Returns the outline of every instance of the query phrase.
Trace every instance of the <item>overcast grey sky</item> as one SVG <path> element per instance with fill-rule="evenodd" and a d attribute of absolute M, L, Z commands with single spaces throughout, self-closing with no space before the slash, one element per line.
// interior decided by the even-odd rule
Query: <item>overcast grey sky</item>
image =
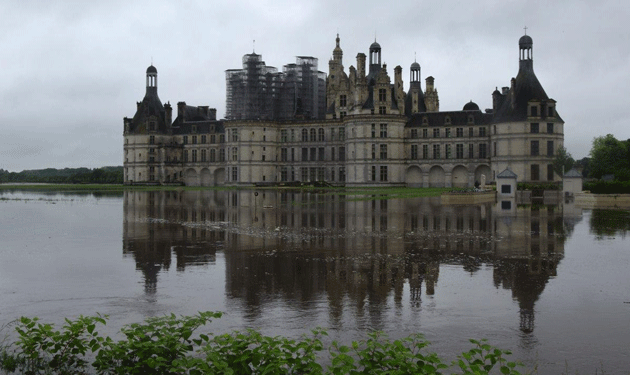
<path fill-rule="evenodd" d="M 366 53 L 375 36 L 382 48 L 382 57 L 392 77 L 395 65 L 402 65 L 406 91 L 409 84 L 409 67 L 416 55 L 421 67 L 422 85 L 426 76 L 434 76 L 442 110 L 459 110 L 471 99 L 483 109 L 491 107 L 491 94 L 496 87 L 507 86 L 518 71 L 518 41 L 525 25 L 534 42 L 534 69 L 547 94 L 558 102 L 557 109 L 565 121 L 565 145 L 575 158 L 587 157 L 593 137 L 611 133 L 621 140 L 630 138 L 627 107 L 630 96 L 630 2 L 624 0 L 584 1 L 513 1 L 507 0 L 443 1 L 297 1 L 234 0 L 230 1 L 129 1 L 55 1 L 3 0 L 0 4 L 0 85 L 2 104 L 0 115 L 0 168 L 15 171 L 28 169 L 122 165 L 123 117 L 132 116 L 145 91 L 145 72 L 152 60 L 158 71 L 158 91 L 162 102 L 186 101 L 189 105 L 208 105 L 217 109 L 221 118 L 225 112 L 225 69 L 240 68 L 242 56 L 255 48 L 268 65 L 280 68 L 302 54 L 319 58 L 319 69 L 327 73 L 337 31 L 344 51 L 344 66 L 356 65 L 356 53 Z"/>

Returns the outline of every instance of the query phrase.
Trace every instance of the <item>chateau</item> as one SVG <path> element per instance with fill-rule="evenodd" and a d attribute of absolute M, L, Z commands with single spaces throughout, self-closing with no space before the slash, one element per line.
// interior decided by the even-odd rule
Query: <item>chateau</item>
<path fill-rule="evenodd" d="M 363 186 L 470 187 L 483 180 L 493 182 L 497 174 L 508 168 L 516 174 L 519 182 L 553 182 L 561 178 L 553 172 L 552 162 L 557 149 L 563 145 L 563 122 L 556 109 L 556 101 L 548 97 L 533 70 L 533 40 L 525 34 L 519 41 L 519 72 L 509 85 L 492 93 L 492 108 L 482 111 L 474 102 L 465 103 L 460 111 L 440 111 L 438 94 L 433 77 L 426 77 L 424 92 L 421 83 L 421 67 L 416 61 L 410 65 L 408 92 L 404 91 L 402 67 L 393 68 L 393 83 L 386 65 L 381 63 L 381 46 L 375 42 L 369 47 L 369 57 L 360 52 L 356 57 L 356 65 L 345 71 L 339 35 L 330 61 L 328 76 L 318 70 L 316 57 L 300 56 L 295 63 L 285 65 L 282 72 L 265 65 L 261 56 L 254 53 L 243 56 L 243 69 L 226 70 L 226 119 L 217 121 L 216 110 L 207 106 L 191 106 L 179 101 L 175 119 L 170 103 L 162 104 L 157 91 L 157 69 L 151 65 L 146 72 L 146 93 L 133 118 L 124 118 L 124 184 L 182 184 L 196 186 L 272 184 L 326 182 L 334 185 Z"/>

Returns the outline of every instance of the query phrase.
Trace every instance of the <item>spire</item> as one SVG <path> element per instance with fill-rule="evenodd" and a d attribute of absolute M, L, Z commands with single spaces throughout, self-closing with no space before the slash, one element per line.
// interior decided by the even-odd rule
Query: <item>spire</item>
<path fill-rule="evenodd" d="M 519 39 L 519 69 L 526 69 L 533 70 L 533 41 L 531 37 L 526 34 Z"/>
<path fill-rule="evenodd" d="M 341 48 L 340 47 L 340 38 L 338 33 L 337 32 L 336 42 L 336 46 L 334 50 L 333 51 L 333 60 L 339 62 L 341 65 L 342 60 L 343 52 Z"/>
<path fill-rule="evenodd" d="M 147 95 L 151 93 L 157 95 L 157 70 L 152 64 L 147 68 L 146 73 L 146 91 Z"/>

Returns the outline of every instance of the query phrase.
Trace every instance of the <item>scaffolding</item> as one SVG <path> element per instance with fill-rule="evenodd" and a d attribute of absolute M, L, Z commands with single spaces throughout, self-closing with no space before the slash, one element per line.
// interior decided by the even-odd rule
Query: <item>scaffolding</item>
<path fill-rule="evenodd" d="M 232 120 L 279 120 L 302 119 L 322 119 L 325 115 L 325 84 L 326 74 L 317 70 L 317 58 L 306 56 L 298 56 L 295 63 L 284 65 L 282 73 L 273 67 L 265 65 L 261 55 L 254 53 L 243 55 L 243 69 L 231 69 L 226 71 L 226 118 Z"/>

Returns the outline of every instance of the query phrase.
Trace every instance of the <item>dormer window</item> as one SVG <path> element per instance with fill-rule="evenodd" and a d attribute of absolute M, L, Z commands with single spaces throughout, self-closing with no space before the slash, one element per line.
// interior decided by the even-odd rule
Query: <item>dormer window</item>
<path fill-rule="evenodd" d="M 474 124 L 474 117 L 473 115 L 469 115 L 468 118 L 468 124 Z"/>
<path fill-rule="evenodd" d="M 538 106 L 536 105 L 532 105 L 530 108 L 530 116 L 533 117 L 538 117 Z"/>
<path fill-rule="evenodd" d="M 387 95 L 387 90 L 385 89 L 379 89 L 379 101 L 383 102 L 386 101 Z"/>
<path fill-rule="evenodd" d="M 422 124 L 424 125 L 428 125 L 428 119 L 427 117 L 423 117 L 422 120 Z"/>
<path fill-rule="evenodd" d="M 446 116 L 445 119 L 445 124 L 451 124 L 451 120 L 450 116 Z"/>
<path fill-rule="evenodd" d="M 340 107 L 346 107 L 347 103 L 347 99 L 346 95 L 340 95 L 339 103 Z"/>
<path fill-rule="evenodd" d="M 554 117 L 555 115 L 555 111 L 553 106 L 549 106 L 548 108 L 548 112 L 547 116 L 550 117 Z"/>

